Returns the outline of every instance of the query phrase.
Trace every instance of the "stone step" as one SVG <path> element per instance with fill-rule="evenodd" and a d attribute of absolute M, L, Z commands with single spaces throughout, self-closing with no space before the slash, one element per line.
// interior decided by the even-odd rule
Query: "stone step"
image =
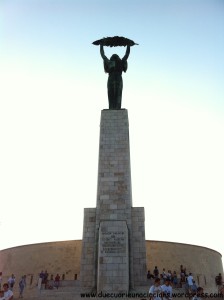
<path fill-rule="evenodd" d="M 35 288 L 29 289 L 25 289 L 24 291 L 24 295 L 23 300 L 54 300 L 52 299 L 59 300 L 57 299 L 64 300 L 72 300 L 85 299 L 83 298 L 90 299 L 108 299 L 108 297 L 104 298 L 105 297 L 81 297 L 81 291 L 79 287 L 71 286 L 68 286 L 64 287 L 60 287 L 57 289 L 55 288 L 51 290 L 49 289 L 43 289 L 39 291 L 36 286 Z M 129 292 L 135 295 L 138 293 L 148 293 L 149 287 L 147 286 L 142 286 L 135 289 L 137 290 Z M 175 288 L 174 290 L 173 288 L 173 293 L 185 293 L 185 290 L 182 288 Z M 147 299 L 147 297 L 134 297 L 139 300 L 143 299 Z M 18 292 L 14 292 L 15 298 L 16 299 L 19 297 Z M 129 299 L 127 300 L 135 298 L 133 297 L 128 298 L 126 297 L 121 298 L 125 300 Z M 181 297 L 177 299 L 181 299 L 184 298 L 187 299 L 185 297 Z"/>
<path fill-rule="evenodd" d="M 73 285 L 74 286 L 66 286 L 60 287 L 57 289 L 55 288 L 51 290 L 49 289 L 42 289 L 40 292 L 37 287 L 27 287 L 24 291 L 24 295 L 23 300 L 54 300 L 52 299 L 59 300 L 69 300 L 90 299 L 108 299 L 108 297 L 104 298 L 105 297 L 94 297 L 92 294 L 92 297 L 81 297 L 81 291 L 80 287 L 77 287 Z M 134 294 L 132 295 L 139 293 L 148 293 L 149 287 L 148 285 L 147 285 L 136 288 L 134 291 L 129 291 Z M 173 293 L 179 294 L 183 294 L 183 296 L 181 297 L 175 297 L 175 298 L 188 300 L 189 299 L 185 297 L 185 289 L 183 288 L 173 288 Z M 135 296 L 137 297 L 132 297 L 128 298 L 126 297 L 121 298 L 125 300 L 130 300 L 134 298 L 137 299 L 141 300 L 146 299 L 148 300 L 148 297 L 139 297 Z M 18 290 L 14 290 L 14 299 L 18 299 L 19 297 Z M 86 294 L 84 293 L 82 292 L 82 294 Z"/>

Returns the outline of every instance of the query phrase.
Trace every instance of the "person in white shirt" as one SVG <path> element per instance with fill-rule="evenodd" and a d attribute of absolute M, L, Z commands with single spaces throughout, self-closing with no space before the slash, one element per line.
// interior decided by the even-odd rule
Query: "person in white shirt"
<path fill-rule="evenodd" d="M 165 268 L 163 268 L 162 277 L 163 275 L 164 282 L 167 277 L 167 275 L 165 269 Z"/>
<path fill-rule="evenodd" d="M 168 278 L 166 278 L 165 283 L 161 286 L 163 293 L 163 300 L 164 298 L 167 299 L 172 299 L 172 286 L 170 284 L 170 279 Z"/>
<path fill-rule="evenodd" d="M 160 279 L 158 278 L 156 278 L 153 285 L 151 286 L 149 290 L 150 300 L 161 300 L 162 298 L 162 289 L 160 285 Z"/>
<path fill-rule="evenodd" d="M 8 280 L 9 288 L 12 290 L 14 286 L 15 282 L 15 277 L 13 273 L 10 278 Z"/>
<path fill-rule="evenodd" d="M 9 287 L 8 283 L 5 283 L 4 285 L 3 283 L 4 297 L 3 299 L 6 300 L 12 300 L 13 298 L 13 293 L 9 288 Z"/>
<path fill-rule="evenodd" d="M 192 273 L 189 273 L 188 278 L 187 276 L 187 281 L 189 288 L 189 293 L 191 293 L 193 284 L 193 278 Z"/>

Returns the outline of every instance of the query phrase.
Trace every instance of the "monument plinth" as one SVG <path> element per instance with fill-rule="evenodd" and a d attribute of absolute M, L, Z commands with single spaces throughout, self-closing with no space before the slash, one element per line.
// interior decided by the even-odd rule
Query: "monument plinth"
<path fill-rule="evenodd" d="M 131 175 L 130 158 L 129 131 L 128 114 L 126 109 L 110 110 L 101 111 L 99 154 L 98 176 L 97 203 L 96 208 L 85 209 L 84 214 L 83 241 L 83 246 L 81 264 L 81 285 L 84 290 L 97 290 L 97 292 L 125 292 L 145 284 L 146 272 L 146 255 L 145 238 L 144 215 L 144 208 L 136 208 L 132 207 Z"/>

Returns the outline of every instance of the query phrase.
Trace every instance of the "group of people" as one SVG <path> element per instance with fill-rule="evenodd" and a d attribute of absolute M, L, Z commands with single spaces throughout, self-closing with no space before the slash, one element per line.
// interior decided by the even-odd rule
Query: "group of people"
<path fill-rule="evenodd" d="M 2 275 L 2 271 L 0 277 L 1 277 L 0 282 L 0 300 L 12 300 L 13 298 L 13 290 L 16 280 L 14 274 L 12 274 L 9 278 L 7 283 L 4 283 L 2 287 L 1 288 Z M 23 275 L 19 281 L 18 286 L 19 284 L 19 298 L 22 298 L 23 296 L 23 292 L 26 285 L 26 275 Z M 3 286 L 3 291 L 2 289 Z"/>
<path fill-rule="evenodd" d="M 185 293 L 189 294 L 190 295 L 195 295 L 199 292 L 198 289 L 201 288 L 197 286 L 193 277 L 192 273 L 190 271 L 187 275 L 186 268 L 183 267 L 183 265 L 180 265 L 180 272 L 178 275 L 176 271 L 174 271 L 168 270 L 167 273 L 164 267 L 161 273 L 160 273 L 158 268 L 156 265 L 155 267 L 152 274 L 149 269 L 147 275 L 148 279 L 152 278 L 155 280 L 154 285 L 165 288 L 169 287 L 169 290 L 171 290 L 173 286 L 174 288 L 181 287 L 185 286 Z"/>
<path fill-rule="evenodd" d="M 158 276 L 156 279 L 155 277 L 154 284 L 150 287 L 149 291 L 150 299 L 154 300 L 167 299 L 167 300 L 172 299 L 172 287 L 168 278 L 165 279 L 164 284 L 161 285 L 160 279 Z"/>
<path fill-rule="evenodd" d="M 40 277 L 42 281 L 41 281 L 43 285 L 44 283 L 46 289 L 48 282 L 48 277 L 49 275 L 46 269 L 45 273 L 43 270 L 42 270 L 39 275 L 39 279 Z"/>
<path fill-rule="evenodd" d="M 163 284 L 161 284 L 161 281 L 159 277 L 158 277 L 154 279 L 154 283 L 149 289 L 150 300 L 171 300 L 172 298 L 172 287 L 170 278 L 168 277 L 165 278 Z M 192 286 L 188 285 L 190 286 L 189 291 L 187 291 L 189 298 L 192 297 L 192 300 L 200 300 L 201 297 L 200 297 L 203 293 L 203 288 L 201 287 L 197 287 L 195 288 L 197 289 L 193 290 Z M 191 274 L 190 276 L 193 278 L 193 277 Z"/>
<path fill-rule="evenodd" d="M 44 284 L 46 290 L 48 287 L 49 289 L 53 288 L 53 286 L 51 285 L 49 285 L 48 274 L 47 269 L 45 272 L 41 271 L 39 275 L 39 278 L 41 278 L 41 283 Z M 50 280 L 52 281 L 53 279 L 54 283 L 54 287 L 56 287 L 58 290 L 60 281 L 60 276 L 61 275 L 57 274 L 54 279 L 52 274 Z"/>
<path fill-rule="evenodd" d="M 180 272 L 179 274 L 175 271 L 172 272 L 171 270 L 166 271 L 164 267 L 161 273 L 160 273 L 158 268 L 156 265 L 155 267 L 152 274 L 149 269 L 147 275 L 148 280 L 149 279 L 152 278 L 154 279 L 159 278 L 161 283 L 161 284 L 165 283 L 166 279 L 168 279 L 173 287 L 177 288 L 178 287 L 182 287 L 183 283 L 188 292 L 196 292 L 197 288 L 197 287 L 193 278 L 192 273 L 187 274 L 186 272 L 186 268 L 182 267 L 184 266 L 182 264 L 180 267 Z"/>
<path fill-rule="evenodd" d="M 2 272 L 0 272 L 0 300 L 12 300 L 13 298 L 13 290 L 15 286 L 16 280 L 15 275 L 13 274 L 9 277 L 7 282 L 2 285 Z M 26 286 L 26 275 L 22 275 L 18 283 L 19 291 L 19 298 L 23 298 L 23 293 Z M 41 271 L 41 272 L 39 275 L 40 278 L 42 283 L 45 284 L 45 289 L 46 287 L 47 289 L 49 280 L 48 279 L 48 273 L 46 270 L 45 272 Z M 54 279 L 52 277 L 51 279 L 54 280 L 54 288 L 55 286 L 58 290 L 60 279 L 60 278 L 59 274 L 57 274 Z"/>

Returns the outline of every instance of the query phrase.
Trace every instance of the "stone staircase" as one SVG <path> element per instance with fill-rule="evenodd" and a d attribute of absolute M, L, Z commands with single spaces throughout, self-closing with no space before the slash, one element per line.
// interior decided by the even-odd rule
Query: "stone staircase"
<path fill-rule="evenodd" d="M 43 289 L 39 290 L 37 287 L 29 288 L 25 289 L 24 292 L 22 300 L 31 300 L 29 299 L 35 300 L 39 299 L 40 300 L 49 300 L 53 299 L 68 300 L 73 300 L 80 299 L 80 288 L 75 286 L 66 286 L 64 287 L 59 287 L 59 289 L 54 288 L 52 289 Z M 15 290 L 14 295 L 14 299 L 19 299 L 19 294 Z"/>
<path fill-rule="evenodd" d="M 24 295 L 22 300 L 61 300 L 71 300 L 90 299 L 94 299 L 98 300 L 103 299 L 107 300 L 113 297 L 97 297 L 93 294 L 89 293 L 85 295 L 81 290 L 78 283 L 69 282 L 71 283 L 67 282 L 67 283 L 57 289 L 56 288 L 50 289 L 46 289 L 38 290 L 37 286 L 26 287 L 24 291 Z M 145 297 L 144 293 L 147 294 L 149 289 L 150 285 L 147 285 L 136 288 L 134 291 L 130 291 L 131 294 L 136 295 L 131 297 L 117 297 L 117 299 L 130 300 L 136 299 L 143 300 L 149 300 L 149 297 Z M 189 300 L 189 298 L 185 296 L 185 288 L 173 288 L 173 295 L 175 292 L 176 296 L 173 296 L 173 300 L 178 299 L 184 300 Z M 18 290 L 15 289 L 14 294 L 14 300 L 19 299 L 19 295 Z M 190 300 L 193 298 L 191 296 Z M 215 298 L 217 300 L 220 298 Z M 83 297 L 80 295 L 83 294 Z"/>

